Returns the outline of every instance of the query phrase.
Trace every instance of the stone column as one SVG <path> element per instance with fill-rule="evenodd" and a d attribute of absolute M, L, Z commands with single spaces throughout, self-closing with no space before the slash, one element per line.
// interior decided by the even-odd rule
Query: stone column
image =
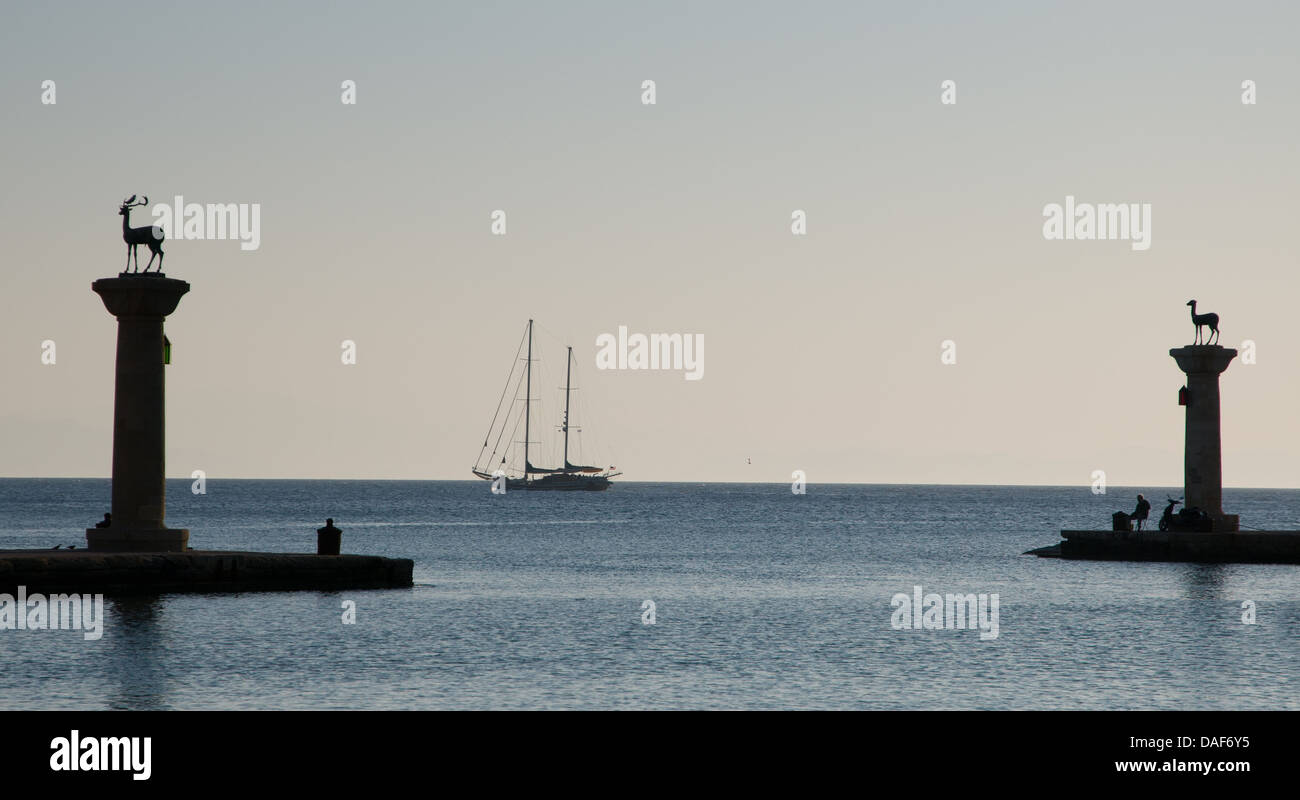
<path fill-rule="evenodd" d="M 165 401 L 163 337 L 164 318 L 175 310 L 182 295 L 190 289 L 189 283 L 155 274 L 124 274 L 94 281 L 92 287 L 118 321 L 116 364 L 112 474 L 112 527 L 87 529 L 87 544 L 91 551 L 130 552 L 173 552 L 187 549 L 189 532 L 185 529 L 168 529 L 165 525 Z"/>
<path fill-rule="evenodd" d="M 1193 345 L 1169 350 L 1170 354 L 1187 377 L 1188 398 L 1185 421 L 1185 507 L 1197 507 L 1209 514 L 1213 521 L 1215 530 L 1237 531 L 1237 516 L 1224 514 L 1222 507 L 1222 477 L 1219 376 L 1237 354 L 1236 350 L 1214 345 Z"/>

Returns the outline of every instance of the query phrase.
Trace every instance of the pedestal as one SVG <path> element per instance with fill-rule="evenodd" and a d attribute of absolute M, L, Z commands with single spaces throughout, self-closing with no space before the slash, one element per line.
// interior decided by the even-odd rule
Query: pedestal
<path fill-rule="evenodd" d="M 1188 396 L 1185 423 L 1185 484 L 1184 505 L 1188 508 L 1198 508 L 1210 515 L 1215 531 L 1234 531 L 1238 528 L 1236 515 L 1225 515 L 1222 508 L 1222 479 L 1219 376 L 1237 354 L 1236 350 L 1213 345 L 1194 345 L 1169 350 L 1170 354 L 1187 377 Z"/>
<path fill-rule="evenodd" d="M 188 530 L 165 527 L 165 401 L 163 323 L 190 287 L 187 282 L 155 274 L 125 274 L 95 281 L 91 286 L 118 321 L 115 386 L 112 474 L 112 527 L 87 529 L 87 544 L 91 551 L 130 552 L 184 551 L 188 544 Z"/>

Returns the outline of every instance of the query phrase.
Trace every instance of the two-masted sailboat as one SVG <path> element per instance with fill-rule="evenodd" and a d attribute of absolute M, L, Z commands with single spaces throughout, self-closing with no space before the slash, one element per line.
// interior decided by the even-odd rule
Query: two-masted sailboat
<path fill-rule="evenodd" d="M 502 439 L 507 436 L 509 413 L 502 419 L 502 411 L 508 394 L 512 405 L 518 394 L 518 382 L 512 395 L 510 389 L 517 367 L 512 368 L 479 456 L 472 470 L 475 476 L 487 480 L 505 477 L 507 489 L 600 491 L 608 488 L 612 478 L 620 474 L 610 467 L 576 465 L 569 462 L 570 429 L 579 430 L 570 425 L 570 407 L 573 359 L 572 347 L 568 347 L 563 417 L 559 429 L 563 435 L 563 449 L 562 466 L 558 468 L 535 467 L 530 460 L 532 425 L 532 410 L 533 320 L 529 319 L 526 333 L 527 352 L 521 377 L 524 384 L 523 419 L 524 434 L 522 442 L 506 441 L 505 451 L 500 451 Z M 509 445 L 523 443 L 523 466 L 508 464 Z M 518 422 L 508 435 L 512 440 Z M 503 420 L 498 430 L 497 419 Z M 495 461 L 500 452 L 500 462 Z M 495 465 L 493 472 L 487 471 Z M 492 437 L 496 431 L 495 443 Z"/>

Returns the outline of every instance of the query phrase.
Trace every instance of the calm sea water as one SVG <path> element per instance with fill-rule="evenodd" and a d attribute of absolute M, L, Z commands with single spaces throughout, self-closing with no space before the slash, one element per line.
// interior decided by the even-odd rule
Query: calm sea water
<path fill-rule="evenodd" d="M 107 600 L 104 638 L 87 642 L 78 631 L 0 631 L 0 709 L 891 708 L 1300 709 L 1300 566 L 1068 562 L 1020 555 L 1026 549 L 1054 543 L 1061 527 L 1108 527 L 1110 512 L 1131 509 L 1136 490 L 1112 488 L 1102 497 L 1082 488 L 809 485 L 807 495 L 794 496 L 786 484 L 618 484 L 607 493 L 511 493 L 495 498 L 485 482 L 209 481 L 206 495 L 194 496 L 187 481 L 169 482 L 169 522 L 190 528 L 194 548 L 311 552 L 316 528 L 330 515 L 344 531 L 344 551 L 414 558 L 416 587 L 402 590 L 163 596 L 155 599 Z M 0 549 L 85 543 L 81 531 L 110 505 L 108 480 L 0 480 Z M 927 592 L 999 594 L 999 637 L 985 642 L 972 630 L 894 630 L 890 598 L 917 585 Z M 1227 490 L 1224 506 L 1255 528 L 1300 528 L 1300 491 Z M 1242 624 L 1242 602 L 1254 601 L 1258 624 Z M 356 601 L 356 625 L 342 624 L 344 600 Z M 641 620 L 644 600 L 655 602 L 656 624 Z M 1166 496 L 1159 488 L 1143 487 L 1150 499 Z"/>

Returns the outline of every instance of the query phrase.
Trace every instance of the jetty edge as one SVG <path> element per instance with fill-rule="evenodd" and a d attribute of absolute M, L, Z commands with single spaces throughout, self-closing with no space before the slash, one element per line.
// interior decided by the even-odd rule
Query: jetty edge
<path fill-rule="evenodd" d="M 16 594 L 20 586 L 30 593 L 98 593 L 112 596 L 175 593 L 216 593 L 254 591 L 388 589 L 413 587 L 413 560 L 369 555 L 321 555 L 309 553 L 277 553 L 230 551 L 140 552 L 120 553 L 73 550 L 0 550 L 0 593 Z"/>
<path fill-rule="evenodd" d="M 1192 532 L 1061 530 L 1062 541 L 1055 545 L 1029 550 L 1025 554 L 1048 558 L 1103 560 L 1158 561 L 1215 563 L 1257 563 L 1300 564 L 1300 531 L 1266 531 Z"/>

